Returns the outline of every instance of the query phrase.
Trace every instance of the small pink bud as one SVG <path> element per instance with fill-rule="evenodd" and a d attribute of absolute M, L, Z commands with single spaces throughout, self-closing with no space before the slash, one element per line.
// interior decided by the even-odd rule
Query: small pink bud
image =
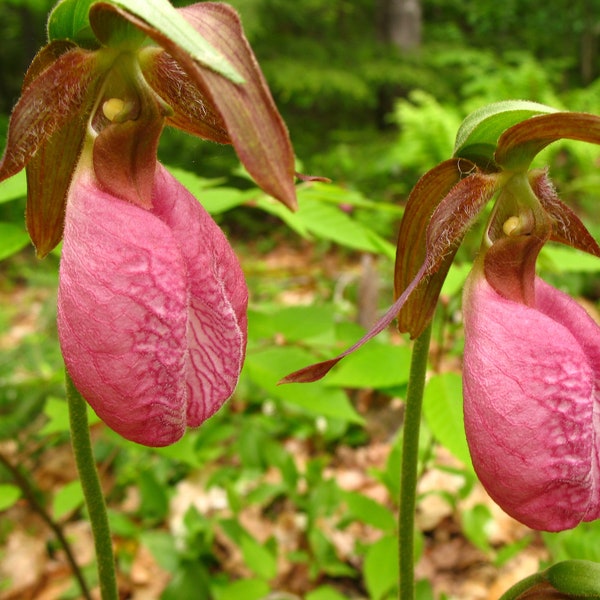
<path fill-rule="evenodd" d="M 168 445 L 180 439 L 187 426 L 196 427 L 218 410 L 234 391 L 245 355 L 247 290 L 242 271 L 236 257 L 222 232 L 198 202 L 161 166 L 157 164 L 152 193 L 152 209 L 148 210 L 114 197 L 101 189 L 91 170 L 80 168 L 69 191 L 60 272 L 58 304 L 58 325 L 60 341 L 67 368 L 77 388 L 98 414 L 110 427 L 127 439 L 150 446 Z"/>
<path fill-rule="evenodd" d="M 495 291 L 477 267 L 470 276 L 464 296 L 465 338 L 463 386 L 466 433 L 475 470 L 491 497 L 509 514 L 531 528 L 552 531 L 560 531 L 600 517 L 600 328 L 574 299 L 535 278 L 535 304 L 531 307 L 505 298 Z"/>

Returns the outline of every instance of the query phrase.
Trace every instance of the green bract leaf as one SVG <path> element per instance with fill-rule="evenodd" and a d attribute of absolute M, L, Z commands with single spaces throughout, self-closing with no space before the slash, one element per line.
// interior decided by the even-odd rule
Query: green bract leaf
<path fill-rule="evenodd" d="M 193 60 L 232 81 L 236 83 L 243 83 L 244 79 L 228 60 L 209 43 L 192 25 L 187 19 L 166 0 L 111 0 L 107 2 L 94 2 L 91 11 L 91 22 L 93 27 L 95 19 L 100 17 L 103 12 L 120 10 L 141 20 L 145 26 L 139 27 L 140 24 L 128 19 L 134 25 L 165 47 L 163 42 L 165 38 L 190 55 Z"/>
<path fill-rule="evenodd" d="M 457 134 L 453 156 L 461 158 L 468 158 L 484 169 L 494 162 L 494 155 L 499 138 L 505 130 L 535 115 L 557 112 L 556 109 L 535 102 L 515 100 L 516 101 L 506 101 L 490 104 L 470 114 L 462 123 Z"/>
<path fill-rule="evenodd" d="M 84 47 L 93 47 L 98 45 L 97 41 L 91 29 L 88 15 L 90 6 L 95 0 L 63 0 L 54 7 L 49 16 L 47 24 L 47 30 L 49 41 L 60 40 L 71 40 Z"/>

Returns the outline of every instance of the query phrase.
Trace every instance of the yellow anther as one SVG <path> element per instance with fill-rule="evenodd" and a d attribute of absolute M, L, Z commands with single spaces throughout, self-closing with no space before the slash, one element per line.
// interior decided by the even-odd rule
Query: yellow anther
<path fill-rule="evenodd" d="M 513 234 L 513 233 L 521 224 L 520 218 L 516 216 L 510 216 L 503 224 L 503 231 L 505 235 L 509 236 Z"/>
<path fill-rule="evenodd" d="M 114 122 L 117 116 L 123 111 L 125 107 L 125 103 L 122 99 L 118 98 L 111 98 L 105 101 L 102 106 L 103 113 L 108 120 Z"/>

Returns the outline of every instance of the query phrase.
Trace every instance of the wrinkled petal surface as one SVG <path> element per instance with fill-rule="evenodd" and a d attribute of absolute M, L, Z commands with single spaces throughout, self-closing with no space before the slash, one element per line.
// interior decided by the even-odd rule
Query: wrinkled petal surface
<path fill-rule="evenodd" d="M 463 385 L 466 434 L 476 472 L 492 498 L 510 515 L 534 529 L 560 531 L 600 517 L 600 328 L 573 299 L 536 278 L 535 286 L 536 306 L 532 308 L 500 296 L 479 273 L 473 272 L 467 285 L 464 298 L 465 340 Z"/>
<path fill-rule="evenodd" d="M 58 324 L 60 341 L 67 368 L 77 388 L 105 422 L 125 438 L 150 446 L 161 446 L 173 443 L 182 436 L 187 426 L 197 426 L 215 412 L 234 392 L 245 353 L 247 290 L 239 263 L 222 232 L 197 201 L 158 164 L 153 191 L 153 210 L 149 211 L 114 197 L 99 189 L 90 171 L 79 171 L 69 194 L 59 283 Z"/>

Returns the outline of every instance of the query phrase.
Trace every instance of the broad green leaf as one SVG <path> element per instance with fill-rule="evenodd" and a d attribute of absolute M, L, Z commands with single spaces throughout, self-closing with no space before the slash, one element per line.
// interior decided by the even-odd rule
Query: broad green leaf
<path fill-rule="evenodd" d="M 381 600 L 396 588 L 398 579 L 398 541 L 396 536 L 388 535 L 383 537 L 368 548 L 365 558 L 363 569 L 366 586 L 371 600 Z"/>
<path fill-rule="evenodd" d="M 388 344 L 374 343 L 362 347 L 354 353 L 349 355 L 325 381 L 325 385 L 330 386 L 336 385 L 341 387 L 383 389 L 407 384 L 409 372 L 411 353 L 409 346 L 397 346 Z"/>
<path fill-rule="evenodd" d="M 542 532 L 544 543 L 549 550 L 553 560 L 558 561 L 570 559 L 592 560 L 590 561 L 600 562 L 600 545 L 597 543 L 600 535 L 600 521 L 594 521 L 587 523 L 582 523 L 572 530 L 568 530 L 558 533 L 552 533 Z"/>
<path fill-rule="evenodd" d="M 215 182 L 210 180 L 204 179 L 191 172 L 176 168 L 169 167 L 170 173 L 192 194 L 209 213 L 213 215 L 222 213 L 245 203 L 249 197 L 248 193 L 235 188 L 225 187 L 215 187 Z"/>
<path fill-rule="evenodd" d="M 490 529 L 494 527 L 493 517 L 489 508 L 482 504 L 477 504 L 472 508 L 462 510 L 461 515 L 462 529 L 468 539 L 477 547 L 486 553 L 491 551 L 489 536 Z"/>
<path fill-rule="evenodd" d="M 241 579 L 227 584 L 226 587 L 215 589 L 215 600 L 261 600 L 268 596 L 270 589 L 268 583 L 261 579 Z"/>
<path fill-rule="evenodd" d="M 169 510 L 169 500 L 166 487 L 158 480 L 154 471 L 150 469 L 140 472 L 137 479 L 140 496 L 139 514 L 144 520 L 148 520 L 152 522 L 162 522 L 167 515 Z"/>
<path fill-rule="evenodd" d="M 372 526 L 385 532 L 393 532 L 396 527 L 396 520 L 394 514 L 385 506 L 377 502 L 371 498 L 358 492 L 347 491 L 343 493 L 343 498 L 348 506 L 348 510 L 351 516 L 364 523 Z"/>
<path fill-rule="evenodd" d="M 160 597 L 161 600 L 181 600 L 185 599 L 202 600 L 212 600 L 213 596 L 210 586 L 210 576 L 205 566 L 198 559 L 192 560 L 182 561 L 175 572 L 167 587 L 162 593 Z"/>
<path fill-rule="evenodd" d="M 468 467 L 472 469 L 470 456 L 466 440 L 464 428 L 462 401 L 462 381 L 460 375 L 453 373 L 446 373 L 433 376 L 427 383 L 424 391 L 423 406 L 423 412 L 429 426 L 435 438 Z"/>
<path fill-rule="evenodd" d="M 64 398 L 49 396 L 46 400 L 44 405 L 43 412 L 47 420 L 40 432 L 43 435 L 49 435 L 57 433 L 65 433 L 70 431 L 68 408 Z M 100 419 L 88 404 L 87 411 L 89 424 L 92 425 L 100 421 Z"/>
<path fill-rule="evenodd" d="M 271 339 L 275 336 L 283 336 L 286 342 L 316 342 L 316 340 L 334 342 L 335 331 L 334 322 L 334 310 L 332 305 L 324 306 L 291 306 L 282 308 L 278 310 L 271 309 L 265 310 L 249 310 L 249 339 L 256 341 L 263 341 L 267 339 Z"/>
<path fill-rule="evenodd" d="M 26 197 L 27 193 L 27 186 L 25 170 L 21 170 L 16 174 L 0 183 L 0 203 L 8 202 L 20 198 Z"/>
<path fill-rule="evenodd" d="M 322 416 L 359 424 L 363 424 L 364 420 L 351 405 L 346 395 L 342 390 L 328 387 L 319 383 L 301 386 L 287 385 L 276 385 L 282 376 L 314 360 L 314 355 L 295 347 L 279 347 L 257 352 L 252 352 L 248 354 L 244 368 L 244 373 L 255 383 L 263 388 L 273 397 L 295 406 L 316 417 Z"/>
<path fill-rule="evenodd" d="M 55 519 L 60 519 L 84 504 L 84 499 L 83 492 L 80 481 L 77 479 L 66 484 L 56 492 L 53 498 L 53 503 L 52 507 L 53 511 L 53 515 Z"/>
<path fill-rule="evenodd" d="M 240 547 L 245 563 L 255 574 L 264 579 L 272 579 L 277 573 L 277 564 L 275 556 L 262 544 L 261 544 L 253 537 L 236 521 L 230 519 L 221 521 L 220 524 L 227 536 Z"/>
<path fill-rule="evenodd" d="M 175 573 L 179 564 L 179 558 L 174 537 L 166 531 L 152 530 L 144 530 L 140 535 L 140 541 L 151 553 L 156 560 L 159 566 L 171 573 Z"/>
<path fill-rule="evenodd" d="M 392 258 L 395 253 L 393 245 L 370 229 L 353 219 L 338 206 L 331 203 L 300 196 L 299 201 L 299 208 L 297 212 L 291 213 L 267 197 L 258 198 L 256 202 L 257 207 L 279 217 L 291 228 L 303 237 L 314 237 L 318 239 L 328 240 L 352 249 L 381 254 Z"/>
<path fill-rule="evenodd" d="M 550 270 L 558 272 L 576 272 L 595 273 L 600 271 L 600 260 L 596 257 L 580 251 L 567 247 L 562 246 L 546 245 L 540 253 L 538 264 L 542 267 L 546 266 Z"/>
<path fill-rule="evenodd" d="M 338 557 L 336 549 L 330 540 L 318 526 L 310 528 L 308 534 L 308 540 L 314 556 L 314 568 L 331 576 L 336 577 L 352 577 L 356 575 L 354 569 Z"/>
<path fill-rule="evenodd" d="M 462 123 L 457 134 L 453 156 L 459 158 L 466 158 L 485 168 L 494 163 L 494 155 L 498 141 L 502 133 L 514 125 L 539 114 L 558 112 L 557 109 L 533 102 L 518 100 L 511 100 L 490 104 L 471 113 Z"/>
<path fill-rule="evenodd" d="M 347 600 L 348 596 L 347 595 L 343 595 L 330 586 L 325 585 L 318 588 L 310 592 L 305 596 L 305 600 Z"/>
<path fill-rule="evenodd" d="M 298 218 L 304 222 L 308 231 L 319 239 L 330 240 L 346 247 L 386 255 L 391 258 L 395 255 L 394 246 L 379 236 L 375 232 L 353 219 L 338 206 L 333 205 L 322 202 L 299 202 Z"/>
<path fill-rule="evenodd" d="M 6 223 L 0 222 L 0 260 L 7 258 L 18 252 L 27 246 L 30 242 L 29 236 L 24 229 L 11 223 Z"/>
<path fill-rule="evenodd" d="M 0 484 L 0 511 L 6 510 L 12 506 L 18 501 L 21 496 L 21 492 L 20 488 L 15 485 L 11 484 Z"/>

